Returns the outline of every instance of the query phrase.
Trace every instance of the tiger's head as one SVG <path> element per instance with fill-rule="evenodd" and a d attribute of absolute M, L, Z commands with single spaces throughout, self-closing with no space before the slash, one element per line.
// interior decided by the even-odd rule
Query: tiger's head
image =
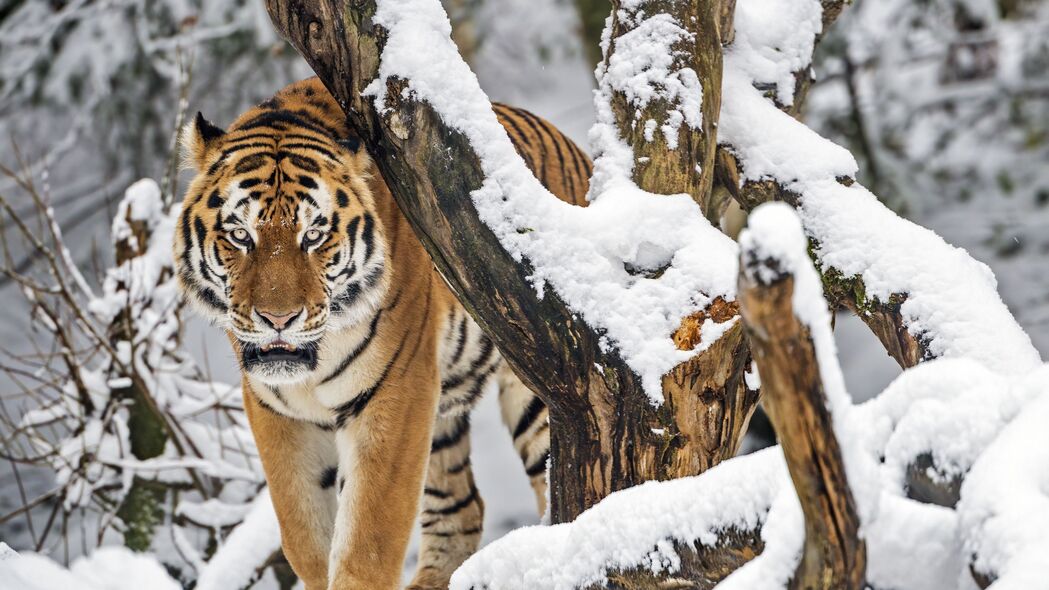
<path fill-rule="evenodd" d="M 218 326 L 226 328 L 239 345 L 241 368 L 265 383 L 275 384 L 302 381 L 318 366 L 318 351 L 325 335 L 369 319 L 379 306 L 387 288 L 385 238 L 367 182 L 370 163 L 356 139 L 335 140 L 346 136 L 341 113 L 324 91 L 324 99 L 310 99 L 323 90 L 309 86 L 281 94 L 242 116 L 227 130 L 220 129 L 199 115 L 184 129 L 182 140 L 185 164 L 197 171 L 184 199 L 175 240 L 175 252 L 180 286 L 190 301 Z"/>

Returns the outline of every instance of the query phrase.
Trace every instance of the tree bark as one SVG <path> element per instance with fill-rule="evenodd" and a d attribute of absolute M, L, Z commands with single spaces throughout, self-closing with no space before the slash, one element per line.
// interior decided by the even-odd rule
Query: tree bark
<path fill-rule="evenodd" d="M 767 283 L 757 277 L 770 276 L 776 268 L 775 261 L 755 260 L 745 252 L 741 261 L 740 304 L 762 383 L 764 406 L 777 432 L 805 517 L 805 541 L 802 558 L 791 581 L 790 589 L 859 590 L 865 586 L 866 545 L 859 537 L 860 522 L 846 477 L 840 448 L 834 432 L 814 345 L 807 327 L 797 319 L 792 309 L 793 276 L 781 273 Z M 765 265 L 764 273 L 750 272 L 752 267 Z"/>
<path fill-rule="evenodd" d="M 643 567 L 614 571 L 607 574 L 608 584 L 588 587 L 587 590 L 711 590 L 731 573 L 763 551 L 764 543 L 758 530 L 741 531 L 734 528 L 720 532 L 716 545 L 707 547 L 699 544 L 688 546 L 675 542 L 675 550 L 681 558 L 680 570 L 674 574 L 656 573 Z"/>

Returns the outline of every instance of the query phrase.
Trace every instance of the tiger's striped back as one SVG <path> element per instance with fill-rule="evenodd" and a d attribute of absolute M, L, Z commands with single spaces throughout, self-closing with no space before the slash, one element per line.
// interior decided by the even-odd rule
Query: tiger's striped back
<path fill-rule="evenodd" d="M 580 206 L 586 206 L 586 196 L 593 167 L 589 157 L 572 141 L 548 121 L 528 111 L 500 103 L 493 103 L 493 110 L 506 130 L 515 148 L 528 167 L 548 190 L 563 201 Z"/>

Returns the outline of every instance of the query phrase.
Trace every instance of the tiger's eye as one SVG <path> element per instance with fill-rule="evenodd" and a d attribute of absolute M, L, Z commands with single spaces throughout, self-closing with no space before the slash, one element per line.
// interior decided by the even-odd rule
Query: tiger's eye
<path fill-rule="evenodd" d="M 309 246 L 317 243 L 323 238 L 323 233 L 320 229 L 312 228 L 305 232 L 304 239 L 304 245 Z"/>
<path fill-rule="evenodd" d="M 247 230 L 242 228 L 233 229 L 232 236 L 236 241 L 244 243 L 248 242 L 250 238 L 249 234 Z"/>

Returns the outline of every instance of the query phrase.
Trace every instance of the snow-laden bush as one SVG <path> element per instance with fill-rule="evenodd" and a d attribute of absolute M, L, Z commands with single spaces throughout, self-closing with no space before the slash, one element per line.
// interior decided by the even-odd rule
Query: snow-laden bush
<path fill-rule="evenodd" d="M 86 527 L 94 521 L 93 540 L 80 550 L 90 552 L 94 545 L 118 542 L 153 554 L 184 584 L 205 576 L 208 562 L 232 550 L 241 570 L 215 587 L 234 588 L 260 576 L 280 545 L 268 495 L 260 494 L 263 480 L 254 443 L 241 407 L 239 387 L 212 381 L 180 345 L 182 299 L 177 290 L 171 245 L 179 206 L 168 206 L 156 181 L 143 178 L 128 188 L 117 209 L 111 233 L 118 263 L 106 271 L 97 292 L 73 262 L 49 204 L 28 181 L 19 180 L 38 206 L 38 220 L 13 217 L 20 238 L 45 261 L 42 267 L 22 272 L 7 265 L 4 272 L 19 284 L 31 310 L 36 354 L 7 352 L 2 369 L 22 389 L 26 411 L 18 418 L 4 418 L 3 448 L 12 461 L 47 467 L 54 475 L 53 490 L 30 503 L 50 502 L 61 526 L 47 526 L 36 541 L 38 550 L 49 551 L 69 541 L 66 523 Z M 249 532 L 239 533 L 255 550 L 229 549 L 227 541 L 238 536 L 236 527 L 247 519 Z M 31 230 L 34 220 L 42 223 L 43 233 Z M 8 215 L 14 214 L 8 202 L 1 201 Z"/>

